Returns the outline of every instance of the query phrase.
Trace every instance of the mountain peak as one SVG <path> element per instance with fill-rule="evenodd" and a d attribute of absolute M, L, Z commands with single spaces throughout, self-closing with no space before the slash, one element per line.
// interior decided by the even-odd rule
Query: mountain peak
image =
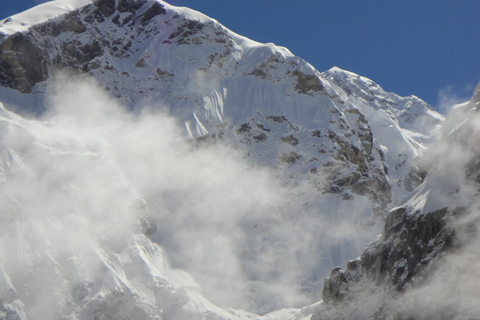
<path fill-rule="evenodd" d="M 345 70 L 336 66 L 335 66 L 322 73 L 323 74 L 327 77 L 337 77 L 345 79 L 350 79 L 350 81 L 362 81 L 362 82 L 374 84 L 375 83 L 371 80 L 365 77 L 359 75 L 353 72 Z"/>

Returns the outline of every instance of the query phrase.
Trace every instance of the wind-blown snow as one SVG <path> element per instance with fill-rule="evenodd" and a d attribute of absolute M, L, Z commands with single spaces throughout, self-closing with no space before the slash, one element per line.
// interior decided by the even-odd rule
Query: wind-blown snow
<path fill-rule="evenodd" d="M 205 270 L 204 277 L 210 277 L 213 271 L 218 279 L 217 285 L 225 286 L 223 277 L 229 281 L 226 294 L 242 293 L 242 278 L 235 280 L 229 273 L 241 274 L 232 250 L 240 244 L 228 243 L 235 239 L 241 243 L 248 240 L 238 224 L 250 224 L 275 216 L 280 195 L 273 180 L 260 169 L 249 168 L 227 150 L 217 147 L 210 150 L 196 150 L 178 134 L 174 122 L 165 115 L 145 114 L 135 118 L 98 90 L 77 81 L 59 92 L 50 100 L 53 106 L 42 121 L 25 119 L 2 109 L 0 124 L 2 132 L 1 149 L 3 160 L 1 165 L 2 231 L 0 251 L 2 310 L 26 319 L 51 319 L 59 317 L 90 319 L 100 316 L 151 319 L 199 319 L 208 314 L 216 319 L 289 319 L 297 314 L 297 310 L 283 310 L 264 318 L 245 312 L 219 308 L 202 296 L 202 290 L 188 273 L 172 268 L 162 248 L 150 239 L 156 239 L 155 222 L 160 229 L 170 216 L 183 220 L 175 231 L 183 242 L 173 242 L 185 251 L 192 250 L 190 258 L 212 270 Z"/>

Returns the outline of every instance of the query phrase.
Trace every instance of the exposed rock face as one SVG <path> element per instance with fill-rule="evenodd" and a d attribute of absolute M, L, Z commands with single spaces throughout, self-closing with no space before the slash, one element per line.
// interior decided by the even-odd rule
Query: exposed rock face
<path fill-rule="evenodd" d="M 122 13 L 125 12 L 132 12 L 132 13 L 141 8 L 147 1 L 145 0 L 117 0 L 117 8 L 118 12 Z"/>
<path fill-rule="evenodd" d="M 98 0 L 94 2 L 94 4 L 99 10 L 103 16 L 104 17 L 108 17 L 112 15 L 115 11 L 115 4 L 116 6 L 115 0 Z"/>
<path fill-rule="evenodd" d="M 297 77 L 297 83 L 295 87 L 295 89 L 299 92 L 303 94 L 313 94 L 313 93 L 322 91 L 324 88 L 318 76 L 313 74 L 306 74 L 300 71 L 296 70 L 292 73 Z"/>
<path fill-rule="evenodd" d="M 31 35 L 26 35 L 18 33 L 2 41 L 0 45 L 0 82 L 3 86 L 7 86 L 18 90 L 23 93 L 29 93 L 34 84 L 47 79 L 48 71 L 48 62 L 46 52 L 33 43 L 33 39 Z"/>
<path fill-rule="evenodd" d="M 336 267 L 336 268 L 332 270 L 330 277 L 325 281 L 324 286 L 322 293 L 322 297 L 323 301 L 333 302 L 335 304 L 339 302 L 343 301 L 347 292 L 347 280 L 346 273 L 340 267 Z"/>
<path fill-rule="evenodd" d="M 458 231 L 453 228 L 451 219 L 463 215 L 464 209 L 451 210 L 444 209 L 422 215 L 406 215 L 404 209 L 400 208 L 389 214 L 382 238 L 371 244 L 359 258 L 348 263 L 346 272 L 338 268 L 333 270 L 331 276 L 325 280 L 324 287 L 322 294 L 323 303 L 312 318 L 313 320 L 328 319 L 382 319 L 390 317 L 394 319 L 431 319 L 433 315 L 425 317 L 420 315 L 410 303 L 410 291 L 428 282 L 432 274 L 442 263 L 442 257 L 460 245 L 455 236 Z M 451 315 L 443 319 L 454 319 Z"/>
<path fill-rule="evenodd" d="M 386 318 L 393 315 L 395 319 L 425 319 L 422 317 L 412 316 L 413 312 L 402 298 L 413 288 L 420 286 L 428 280 L 430 274 L 436 269 L 436 262 L 454 247 L 455 232 L 450 219 L 462 214 L 463 208 L 450 212 L 447 208 L 422 215 L 406 215 L 404 209 L 400 208 L 391 212 L 388 216 L 382 238 L 371 244 L 359 258 L 348 263 L 346 272 L 338 268 L 333 270 L 331 276 L 325 280 L 324 287 L 322 293 L 323 304 L 312 318 L 313 320 L 354 318 L 358 314 L 360 319 Z"/>
<path fill-rule="evenodd" d="M 0 84 L 16 89 L 23 93 L 29 93 L 37 83 L 47 80 L 52 69 L 56 71 L 67 68 L 71 68 L 84 72 L 98 67 L 98 62 L 90 63 L 96 58 L 103 56 L 105 50 L 109 50 L 111 54 L 121 57 L 126 57 L 132 45 L 131 41 L 125 41 L 123 34 L 119 37 L 110 37 L 93 26 L 104 21 L 110 17 L 114 23 L 132 29 L 136 22 L 144 28 L 154 17 L 166 13 L 165 8 L 158 2 L 153 2 L 139 15 L 136 11 L 146 5 L 147 1 L 139 1 L 123 0 L 116 3 L 115 0 L 100 0 L 79 10 L 75 10 L 56 19 L 33 26 L 28 32 L 15 34 L 0 43 Z M 115 17 L 111 18 L 116 13 Z"/>

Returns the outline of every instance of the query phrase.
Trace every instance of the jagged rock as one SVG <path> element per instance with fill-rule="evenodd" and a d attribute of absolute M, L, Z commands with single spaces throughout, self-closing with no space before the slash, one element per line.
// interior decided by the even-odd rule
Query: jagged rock
<path fill-rule="evenodd" d="M 279 157 L 280 162 L 281 161 L 289 164 L 292 165 L 298 161 L 302 156 L 299 154 L 295 152 L 290 152 L 289 154 L 285 154 Z"/>
<path fill-rule="evenodd" d="M 292 135 L 290 135 L 286 137 L 282 137 L 281 140 L 283 142 L 291 145 L 294 146 L 298 145 L 299 141 L 298 138 L 297 138 Z"/>
<path fill-rule="evenodd" d="M 151 7 L 145 11 L 145 13 L 141 15 L 141 23 L 144 25 L 150 21 L 150 20 L 159 15 L 167 13 L 164 7 L 158 2 L 154 2 Z"/>
<path fill-rule="evenodd" d="M 288 120 L 284 117 L 286 116 L 268 116 L 265 118 L 275 122 L 280 123 L 286 122 Z"/>
<path fill-rule="evenodd" d="M 297 78 L 297 83 L 295 87 L 295 89 L 299 92 L 303 94 L 312 94 L 316 92 L 321 92 L 324 88 L 318 76 L 311 74 L 306 74 L 301 71 L 297 70 L 296 69 L 293 73 Z"/>
<path fill-rule="evenodd" d="M 423 269 L 440 251 L 434 252 L 434 250 L 446 250 L 452 246 L 453 231 L 448 225 L 446 219 L 447 209 L 445 208 L 434 212 L 430 212 L 418 217 L 414 215 L 407 215 L 405 209 L 401 208 L 391 212 L 388 216 L 385 225 L 382 243 L 373 250 L 367 250 L 362 256 L 361 260 L 366 272 L 378 281 L 385 281 L 394 286 L 399 290 L 403 290 L 406 284 L 415 276 L 420 276 Z"/>
<path fill-rule="evenodd" d="M 365 315 L 361 318 L 383 318 L 387 316 L 393 316 L 391 312 L 398 313 L 396 319 L 402 319 L 402 308 L 388 311 L 383 304 L 391 300 L 400 300 L 402 293 L 413 285 L 420 283 L 428 274 L 429 266 L 448 249 L 452 248 L 454 232 L 447 222 L 449 215 L 456 215 L 460 213 L 450 213 L 445 209 L 434 212 L 419 217 L 405 214 L 405 209 L 399 208 L 388 215 L 382 238 L 371 244 L 359 259 L 351 261 L 347 266 L 346 272 L 338 268 L 333 269 L 331 277 L 325 279 L 324 289 L 322 293 L 323 304 L 312 318 L 316 320 L 327 319 L 342 319 L 354 317 L 364 311 L 359 311 L 362 304 L 373 304 L 366 310 L 371 317 Z M 383 298 L 379 298 L 376 292 L 386 294 Z M 371 298 L 375 302 L 368 302 Z"/>
<path fill-rule="evenodd" d="M 253 140 L 254 139 L 258 141 L 262 141 L 262 142 L 267 140 L 268 136 L 264 133 L 260 133 L 259 135 L 255 136 L 253 136 Z"/>
<path fill-rule="evenodd" d="M 64 43 L 61 48 L 62 54 L 52 59 L 52 65 L 57 68 L 76 67 L 82 66 L 95 58 L 103 55 L 103 49 L 98 41 L 95 40 L 91 43 L 83 44 L 77 41 L 73 41 L 68 43 Z"/>
<path fill-rule="evenodd" d="M 38 32 L 43 35 L 50 35 L 54 37 L 66 32 L 71 32 L 79 34 L 84 32 L 88 29 L 86 27 L 82 22 L 78 10 L 65 14 L 65 18 L 58 22 L 57 21 L 47 22 L 33 28 Z"/>
<path fill-rule="evenodd" d="M 168 36 L 168 40 L 172 40 L 178 37 L 177 44 L 186 45 L 191 43 L 195 44 L 199 44 L 202 42 L 194 41 L 194 39 L 190 39 L 190 37 L 203 29 L 204 27 L 203 23 L 196 21 L 188 21 L 183 24 L 179 26 Z"/>
<path fill-rule="evenodd" d="M 344 299 L 346 295 L 347 285 L 347 279 L 344 271 L 339 267 L 337 267 L 332 270 L 330 277 L 326 279 L 324 283 L 324 287 L 322 291 L 322 299 L 326 302 L 336 304 Z"/>
<path fill-rule="evenodd" d="M 46 52 L 34 44 L 30 36 L 21 33 L 18 33 L 2 41 L 0 45 L 0 83 L 4 86 L 16 89 L 23 93 L 29 93 L 34 85 L 39 82 L 47 79 L 48 71 L 48 62 Z"/>
<path fill-rule="evenodd" d="M 108 17 L 112 15 L 115 11 L 115 7 L 116 5 L 115 0 L 96 0 L 94 3 L 95 6 L 98 7 L 98 8 L 103 15 L 104 17 Z"/>
<path fill-rule="evenodd" d="M 117 11 L 122 12 L 120 13 L 127 12 L 132 12 L 132 13 L 141 8 L 147 1 L 148 0 L 117 0 Z"/>

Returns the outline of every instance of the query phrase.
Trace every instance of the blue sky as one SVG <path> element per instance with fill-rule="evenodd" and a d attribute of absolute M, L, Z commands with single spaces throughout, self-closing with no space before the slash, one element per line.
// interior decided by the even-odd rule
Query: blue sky
<path fill-rule="evenodd" d="M 480 1 L 476 0 L 411 0 L 395 1 L 373 0 L 301 0 L 297 1 L 275 0 L 169 0 L 170 4 L 190 7 L 211 16 L 235 32 L 261 42 L 271 42 L 288 48 L 295 54 L 305 59 L 320 71 L 327 70 L 334 65 L 370 78 L 387 90 L 403 95 L 414 94 L 435 106 L 439 106 L 439 92 L 443 94 L 443 99 L 468 98 L 480 78 L 480 22 L 478 18 L 480 11 Z M 0 17 L 3 18 L 42 2 L 37 0 L 1 0 Z"/>

